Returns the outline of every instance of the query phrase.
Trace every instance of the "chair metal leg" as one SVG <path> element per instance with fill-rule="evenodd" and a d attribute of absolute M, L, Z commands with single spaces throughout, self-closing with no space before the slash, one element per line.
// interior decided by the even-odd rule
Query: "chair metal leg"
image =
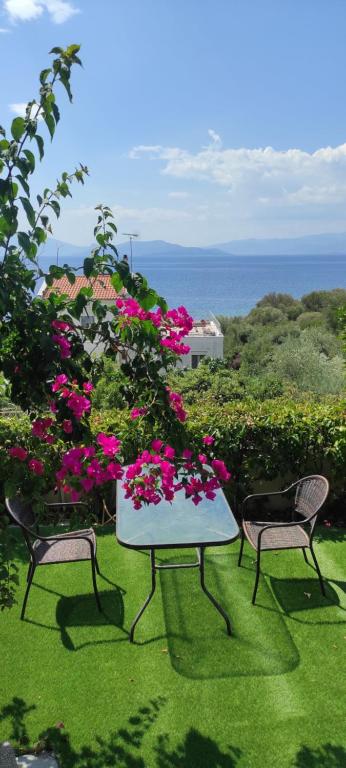
<path fill-rule="evenodd" d="M 253 594 L 252 599 L 252 604 L 255 604 L 256 594 L 257 594 L 258 584 L 260 572 L 260 549 L 257 550 L 256 571 L 256 576 Z"/>
<path fill-rule="evenodd" d="M 242 528 L 241 535 L 240 549 L 239 553 L 238 564 L 239 567 L 241 564 L 242 557 L 243 551 L 244 541 L 245 537 L 243 529 Z"/>
<path fill-rule="evenodd" d="M 28 583 L 30 576 L 30 575 L 33 563 L 31 559 L 28 567 L 28 570 L 26 580 Z"/>
<path fill-rule="evenodd" d="M 22 607 L 21 616 L 20 615 L 21 620 L 23 620 L 25 615 L 26 606 L 30 589 L 34 574 L 36 565 L 32 562 L 29 567 L 29 570 L 27 576 L 27 585 L 25 594 Z"/>
<path fill-rule="evenodd" d="M 96 571 L 98 575 L 102 575 L 101 574 L 99 567 L 98 561 L 96 555 L 95 557 L 95 561 Z"/>
<path fill-rule="evenodd" d="M 312 542 L 310 542 L 310 549 L 313 559 L 315 566 L 316 571 L 318 575 L 319 580 L 321 589 L 321 591 L 324 597 L 326 597 L 326 595 L 322 577 L 320 569 L 317 560 L 316 556 L 313 549 Z"/>
<path fill-rule="evenodd" d="M 91 560 L 92 574 L 93 585 L 95 596 L 96 601 L 98 609 L 101 613 L 101 606 L 98 591 L 97 589 L 96 576 L 95 560 L 92 556 Z"/>
<path fill-rule="evenodd" d="M 303 553 L 305 561 L 309 566 L 309 562 L 307 557 L 305 548 L 302 548 Z"/>

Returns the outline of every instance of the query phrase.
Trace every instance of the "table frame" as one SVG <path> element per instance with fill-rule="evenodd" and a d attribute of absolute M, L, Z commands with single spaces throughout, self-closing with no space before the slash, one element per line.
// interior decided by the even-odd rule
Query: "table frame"
<path fill-rule="evenodd" d="M 197 557 L 197 561 L 192 563 L 178 563 L 180 564 L 171 563 L 157 564 L 155 558 L 155 548 L 150 548 L 151 572 L 151 579 L 152 583 L 150 592 L 136 616 L 131 625 L 129 638 L 131 643 L 134 642 L 134 634 L 136 626 L 152 598 L 156 590 L 156 572 L 161 570 L 170 569 L 176 569 L 199 568 L 200 576 L 200 582 L 202 589 L 212 603 L 225 620 L 228 635 L 231 636 L 232 633 L 230 620 L 226 612 L 205 585 L 205 574 L 204 559 L 206 545 L 196 547 Z M 186 548 L 186 544 L 185 546 L 180 548 Z"/>

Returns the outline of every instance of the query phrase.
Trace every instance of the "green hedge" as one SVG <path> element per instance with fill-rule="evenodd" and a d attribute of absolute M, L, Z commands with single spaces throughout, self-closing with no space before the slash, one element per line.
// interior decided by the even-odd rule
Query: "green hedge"
<path fill-rule="evenodd" d="M 223 406 L 209 403 L 189 406 L 186 426 L 191 442 L 200 445 L 201 437 L 206 434 L 215 435 L 215 453 L 225 461 L 232 473 L 229 493 L 239 499 L 255 489 L 262 490 L 271 487 L 282 487 L 292 479 L 311 473 L 325 474 L 330 479 L 331 489 L 328 509 L 337 511 L 339 520 L 346 519 L 345 505 L 346 491 L 346 401 L 320 403 L 288 401 L 284 398 L 261 402 L 253 401 L 228 403 Z M 153 437 L 167 438 L 161 432 L 159 427 L 149 427 L 144 419 L 141 423 L 131 420 L 127 411 L 117 410 L 106 410 L 101 412 L 94 412 L 92 423 L 96 435 L 99 431 L 113 432 L 122 438 L 125 462 L 130 462 L 139 450 L 147 447 Z M 25 444 L 30 432 L 28 418 L 24 417 L 9 419 L 0 419 L 0 483 L 4 483 L 10 464 L 6 460 L 7 446 L 16 443 Z"/>
<path fill-rule="evenodd" d="M 332 487 L 328 504 L 330 512 L 335 512 L 339 520 L 346 519 L 345 503 L 346 491 L 346 401 L 322 403 L 289 401 L 285 398 L 261 402 L 255 401 L 227 403 L 223 406 L 206 404 L 188 406 L 189 417 L 186 426 L 192 443 L 199 444 L 203 435 L 212 433 L 215 437 L 215 451 L 226 463 L 233 474 L 229 492 L 236 495 L 238 500 L 251 491 L 282 487 L 297 478 L 311 473 L 326 474 Z M 118 434 L 123 440 L 126 461 L 131 461 L 137 450 L 146 447 L 153 436 L 161 437 L 159 429 L 150 429 L 143 423 L 132 422 L 123 411 L 111 410 L 94 415 L 94 430 L 110 430 Z"/>

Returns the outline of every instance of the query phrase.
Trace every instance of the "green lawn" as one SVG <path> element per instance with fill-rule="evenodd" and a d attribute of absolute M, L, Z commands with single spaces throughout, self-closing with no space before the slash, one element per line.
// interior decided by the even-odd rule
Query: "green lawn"
<path fill-rule="evenodd" d="M 346 532 L 323 529 L 317 536 L 316 553 L 327 582 L 327 600 L 322 597 L 314 570 L 306 565 L 301 552 L 265 553 L 262 564 L 266 575 L 261 578 L 256 607 L 250 604 L 255 571 L 251 549 L 246 548 L 242 569 L 237 568 L 238 543 L 210 551 L 205 563 L 207 583 L 229 612 L 234 630 L 232 639 L 226 635 L 224 622 L 200 589 L 197 570 L 160 572 L 157 593 L 138 626 L 135 645 L 128 642 L 130 623 L 150 588 L 149 556 L 121 548 L 111 532 L 98 536 L 98 559 L 104 578 L 98 577 L 103 613 L 98 613 L 92 591 L 89 563 L 45 567 L 37 569 L 24 623 L 19 620 L 20 604 L 1 615 L 0 738 L 33 745 L 47 730 L 65 768 L 102 768 L 109 766 L 128 768 L 335 768 L 346 765 Z M 21 602 L 27 569 L 25 551 L 19 565 Z"/>

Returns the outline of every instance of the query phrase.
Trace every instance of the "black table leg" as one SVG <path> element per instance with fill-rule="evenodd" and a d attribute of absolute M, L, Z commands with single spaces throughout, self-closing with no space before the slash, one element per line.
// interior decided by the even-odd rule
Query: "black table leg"
<path fill-rule="evenodd" d="M 152 586 L 149 594 L 140 610 L 137 614 L 131 626 L 130 633 L 130 642 L 133 642 L 135 628 L 139 620 L 153 596 L 156 588 L 156 579 L 155 556 L 155 549 L 150 549 L 151 568 Z"/>
<path fill-rule="evenodd" d="M 232 634 L 230 621 L 227 614 L 214 597 L 205 586 L 204 563 L 204 547 L 199 547 L 199 558 L 200 578 L 201 586 L 203 590 L 209 599 L 215 607 L 223 617 L 225 621 L 228 635 Z"/>

